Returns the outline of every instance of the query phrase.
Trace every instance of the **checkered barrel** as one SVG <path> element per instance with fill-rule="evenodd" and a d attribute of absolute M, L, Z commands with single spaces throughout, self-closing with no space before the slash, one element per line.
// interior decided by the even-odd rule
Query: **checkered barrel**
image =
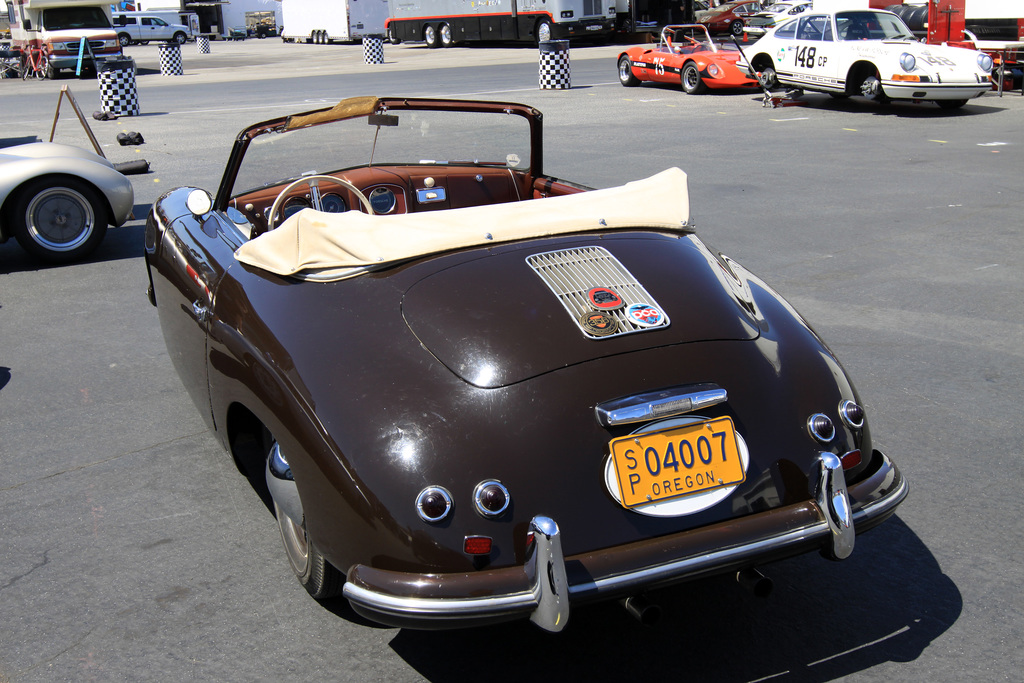
<path fill-rule="evenodd" d="M 141 114 L 136 87 L 136 71 L 134 59 L 129 57 L 108 59 L 99 66 L 98 77 L 100 92 L 101 110 L 120 116 L 132 116 Z"/>
<path fill-rule="evenodd" d="M 371 65 L 384 63 L 384 57 L 383 38 L 380 36 L 372 36 L 368 35 L 362 37 L 362 43 L 364 59 L 364 63 Z"/>
<path fill-rule="evenodd" d="M 569 54 L 569 41 L 565 40 L 539 42 L 539 89 L 571 89 L 571 72 Z"/>
<path fill-rule="evenodd" d="M 183 69 L 180 45 L 175 42 L 162 43 L 158 47 L 158 52 L 161 75 L 167 75 L 178 76 L 183 75 Z"/>

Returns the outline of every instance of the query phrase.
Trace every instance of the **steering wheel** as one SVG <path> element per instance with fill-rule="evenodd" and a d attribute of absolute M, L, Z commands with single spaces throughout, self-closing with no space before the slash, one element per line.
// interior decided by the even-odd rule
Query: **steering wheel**
<path fill-rule="evenodd" d="M 271 230 L 276 227 L 274 223 L 277 213 L 287 194 L 298 185 L 314 180 L 328 181 L 341 186 L 356 194 L 360 202 L 365 208 L 368 214 L 375 215 L 372 207 L 367 197 L 352 183 L 344 179 L 328 175 L 317 174 L 302 177 L 290 183 L 279 193 L 267 214 L 267 229 Z"/>

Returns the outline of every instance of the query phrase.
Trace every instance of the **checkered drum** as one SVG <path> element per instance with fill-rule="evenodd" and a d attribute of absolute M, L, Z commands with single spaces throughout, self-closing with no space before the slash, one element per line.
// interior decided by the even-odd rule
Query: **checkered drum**
<path fill-rule="evenodd" d="M 200 36 L 196 38 L 197 49 L 199 54 L 210 54 L 210 41 L 208 37 L 204 36 Z"/>
<path fill-rule="evenodd" d="M 380 36 L 363 36 L 362 41 L 364 60 L 364 64 L 384 64 L 383 38 Z"/>
<path fill-rule="evenodd" d="M 136 89 L 135 66 L 133 58 L 108 60 L 101 68 L 98 74 L 98 79 L 100 91 L 101 110 L 120 116 L 129 116 L 140 115 L 140 108 Z"/>
<path fill-rule="evenodd" d="M 571 89 L 571 72 L 569 54 L 569 41 L 565 40 L 558 41 L 545 41 L 539 43 L 539 89 Z"/>
<path fill-rule="evenodd" d="M 158 52 L 161 75 L 179 76 L 183 74 L 181 52 L 179 43 L 165 43 L 158 46 L 159 50 Z"/>

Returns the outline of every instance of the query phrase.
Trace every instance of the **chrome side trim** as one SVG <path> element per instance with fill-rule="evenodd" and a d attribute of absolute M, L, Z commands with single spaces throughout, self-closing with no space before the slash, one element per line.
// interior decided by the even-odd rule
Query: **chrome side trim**
<path fill-rule="evenodd" d="M 825 517 L 831 534 L 831 543 L 822 550 L 826 557 L 838 560 L 845 559 L 852 553 L 855 541 L 855 532 L 842 463 L 838 456 L 830 452 L 822 452 L 819 461 L 819 475 L 815 501 Z"/>
<path fill-rule="evenodd" d="M 595 408 L 598 423 L 604 427 L 648 421 L 676 416 L 725 402 L 728 398 L 726 390 L 710 383 L 673 387 L 653 392 L 648 392 L 599 403 Z"/>
<path fill-rule="evenodd" d="M 565 627 L 569 616 L 568 584 L 558 525 L 551 518 L 536 515 L 531 521 L 530 526 L 532 540 L 527 549 L 527 557 L 524 567 L 537 603 L 537 607 L 530 616 L 531 621 L 545 630 L 558 633 Z"/>

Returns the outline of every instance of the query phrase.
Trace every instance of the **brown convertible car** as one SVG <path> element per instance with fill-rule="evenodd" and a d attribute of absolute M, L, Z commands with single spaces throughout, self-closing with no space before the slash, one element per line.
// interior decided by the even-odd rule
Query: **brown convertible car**
<path fill-rule="evenodd" d="M 146 255 L 151 291 L 171 358 L 198 409 L 277 516 L 288 560 L 304 586 L 316 599 L 343 595 L 359 613 L 384 624 L 439 629 L 526 617 L 551 632 L 565 627 L 573 604 L 620 597 L 641 617 L 644 590 L 728 571 L 765 589 L 757 565 L 813 550 L 838 560 L 852 552 L 856 535 L 887 519 L 907 494 L 907 482 L 889 458 L 873 446 L 862 402 L 838 361 L 800 315 L 762 280 L 705 244 L 689 226 L 686 175 L 677 168 L 615 188 L 593 190 L 543 173 L 541 112 L 512 103 L 364 97 L 341 101 L 338 106 L 258 123 L 238 134 L 216 196 L 185 186 L 160 197 L 146 223 Z"/>

